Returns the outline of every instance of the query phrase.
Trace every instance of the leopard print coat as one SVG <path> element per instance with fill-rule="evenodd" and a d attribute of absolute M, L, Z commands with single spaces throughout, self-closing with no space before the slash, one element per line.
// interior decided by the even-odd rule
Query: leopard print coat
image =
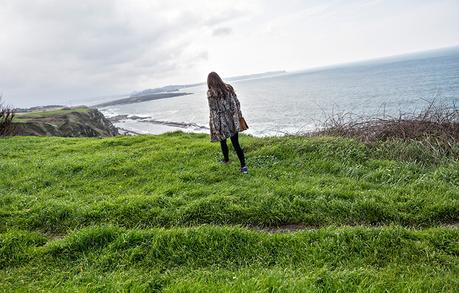
<path fill-rule="evenodd" d="M 236 95 L 228 92 L 224 95 L 220 95 L 211 88 L 207 93 L 210 112 L 209 121 L 211 141 L 215 142 L 224 140 L 234 135 L 247 129 L 243 126 L 241 126 L 240 121 L 243 116 L 242 115 L 240 107 L 240 103 Z"/>

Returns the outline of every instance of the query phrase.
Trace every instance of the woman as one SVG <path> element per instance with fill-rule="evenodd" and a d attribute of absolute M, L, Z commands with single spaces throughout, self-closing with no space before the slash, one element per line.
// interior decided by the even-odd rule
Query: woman
<path fill-rule="evenodd" d="M 245 162 L 244 153 L 239 143 L 238 137 L 238 133 L 247 129 L 248 127 L 242 115 L 240 108 L 240 103 L 232 86 L 228 84 L 225 84 L 218 74 L 212 71 L 208 76 L 207 82 L 208 86 L 208 90 L 207 94 L 210 111 L 210 127 L 211 141 L 214 142 L 220 141 L 223 158 L 221 162 L 225 164 L 229 163 L 229 153 L 227 143 L 227 138 L 230 138 L 233 146 L 239 159 L 241 167 L 240 169 L 241 173 L 248 174 L 248 168 Z"/>

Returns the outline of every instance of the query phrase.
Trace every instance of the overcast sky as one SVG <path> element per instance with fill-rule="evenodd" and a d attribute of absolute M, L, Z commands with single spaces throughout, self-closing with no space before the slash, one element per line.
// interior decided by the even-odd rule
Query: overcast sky
<path fill-rule="evenodd" d="M 459 0 L 220 0 L 216 1 L 186 0 L 67 0 L 0 0 L 0 91 L 9 103 L 18 106 L 63 103 L 76 99 L 130 92 L 164 85 L 204 81 L 209 71 L 216 71 L 225 76 L 248 74 L 280 69 L 295 70 L 443 47 L 459 45 Z"/>

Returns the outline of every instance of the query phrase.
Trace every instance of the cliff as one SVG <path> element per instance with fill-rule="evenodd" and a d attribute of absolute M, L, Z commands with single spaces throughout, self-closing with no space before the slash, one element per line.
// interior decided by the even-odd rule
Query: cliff
<path fill-rule="evenodd" d="M 119 134 L 117 128 L 100 112 L 96 109 L 92 109 L 87 107 L 78 107 L 76 108 L 63 108 L 44 111 L 36 111 L 24 113 L 18 113 L 14 120 L 16 135 L 23 136 L 52 136 L 75 137 L 99 137 L 114 136 Z"/>

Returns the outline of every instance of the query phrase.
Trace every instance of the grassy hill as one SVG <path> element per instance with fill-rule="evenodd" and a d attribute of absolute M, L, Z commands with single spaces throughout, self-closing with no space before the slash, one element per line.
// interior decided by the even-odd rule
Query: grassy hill
<path fill-rule="evenodd" d="M 350 139 L 324 137 L 240 138 L 246 151 L 250 174 L 239 175 L 237 158 L 228 166 L 217 164 L 220 154 L 219 145 L 208 143 L 208 135 L 173 133 L 157 136 L 94 138 L 18 137 L 0 140 L 0 287 L 4 290 L 60 290 L 107 291 L 122 290 L 145 291 L 305 291 L 406 290 L 455 291 L 459 290 L 459 161 L 452 157 L 439 158 L 429 150 L 410 143 L 388 142 L 370 147 Z"/>
<path fill-rule="evenodd" d="M 81 107 L 66 108 L 44 109 L 22 113 L 18 113 L 13 120 L 16 134 L 23 136 L 52 136 L 75 137 L 101 137 L 118 135 L 118 131 L 109 120 L 105 118 L 103 114 L 97 110 L 83 106 Z"/>

